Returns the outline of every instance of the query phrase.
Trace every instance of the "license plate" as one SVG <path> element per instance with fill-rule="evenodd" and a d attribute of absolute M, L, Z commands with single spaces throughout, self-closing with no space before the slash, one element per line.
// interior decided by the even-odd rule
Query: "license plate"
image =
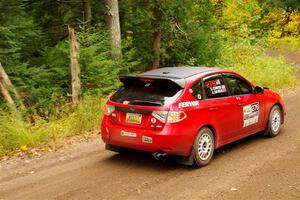
<path fill-rule="evenodd" d="M 139 124 L 141 124 L 142 119 L 142 115 L 141 114 L 131 113 L 126 113 L 126 123 Z"/>
<path fill-rule="evenodd" d="M 132 132 L 123 131 L 123 129 L 120 133 L 121 136 L 134 137 L 136 137 L 136 133 Z"/>

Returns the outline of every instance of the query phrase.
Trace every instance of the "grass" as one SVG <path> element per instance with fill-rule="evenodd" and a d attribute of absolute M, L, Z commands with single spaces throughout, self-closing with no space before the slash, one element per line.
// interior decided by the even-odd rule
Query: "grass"
<path fill-rule="evenodd" d="M 59 117 L 54 117 L 48 121 L 45 121 L 41 119 L 30 125 L 31 124 L 25 122 L 17 115 L 12 113 L 10 114 L 0 111 L 0 156 L 7 155 L 23 147 L 28 147 L 37 146 L 46 143 L 54 142 L 55 143 L 70 135 L 80 134 L 84 134 L 90 131 L 100 128 L 100 124 L 103 114 L 102 108 L 107 99 L 103 98 L 89 96 L 85 98 L 74 108 L 70 105 L 66 105 L 61 109 L 68 110 Z"/>
<path fill-rule="evenodd" d="M 261 86 L 265 86 L 277 91 L 286 88 L 293 88 L 296 84 L 296 71 L 295 67 L 289 64 L 282 58 L 273 58 L 263 55 L 250 60 L 246 60 L 246 62 L 242 64 L 238 63 L 232 66 L 228 67 L 228 69 L 235 71 L 239 73 L 248 79 L 256 85 Z"/>
<path fill-rule="evenodd" d="M 273 49 L 276 49 L 286 51 L 300 51 L 300 37 L 284 37 L 279 39 L 277 38 L 270 37 L 269 40 L 269 47 Z"/>
<path fill-rule="evenodd" d="M 224 47 L 224 52 L 219 62 L 219 67 L 229 69 L 235 71 L 239 73 L 245 77 L 250 81 L 256 85 L 269 87 L 271 89 L 278 91 L 285 88 L 291 88 L 295 86 L 297 81 L 296 76 L 296 67 L 291 64 L 287 63 L 285 59 L 281 57 L 276 58 L 267 56 L 265 53 L 266 49 L 260 45 L 251 45 L 248 43 L 237 43 L 231 42 Z"/>

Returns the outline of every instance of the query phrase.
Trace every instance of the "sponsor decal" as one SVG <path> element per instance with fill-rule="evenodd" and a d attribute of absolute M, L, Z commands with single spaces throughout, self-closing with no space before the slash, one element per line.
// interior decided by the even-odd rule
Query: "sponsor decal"
<path fill-rule="evenodd" d="M 215 86 L 211 88 L 210 89 L 213 95 L 214 94 L 222 93 L 226 92 L 226 88 L 225 85 L 218 85 L 220 86 Z"/>
<path fill-rule="evenodd" d="M 145 83 L 145 87 L 150 87 L 151 83 Z"/>
<path fill-rule="evenodd" d="M 202 99 L 202 95 L 199 93 L 198 92 L 197 97 L 200 101 Z"/>
<path fill-rule="evenodd" d="M 151 118 L 151 123 L 156 123 L 157 120 L 155 118 Z"/>
<path fill-rule="evenodd" d="M 205 82 L 205 86 L 208 88 L 210 88 L 214 87 L 218 85 L 218 82 L 220 85 L 220 80 L 218 79 L 214 80 L 210 80 Z"/>
<path fill-rule="evenodd" d="M 259 112 L 259 104 L 260 103 L 257 102 L 253 103 L 249 105 L 244 106 L 243 109 L 243 116 L 244 122 L 243 126 L 245 127 L 256 123 L 258 122 Z"/>
<path fill-rule="evenodd" d="M 199 101 L 190 101 L 186 102 L 182 102 L 178 103 L 178 108 L 182 108 L 191 107 L 199 106 Z"/>
<path fill-rule="evenodd" d="M 136 133 L 124 131 L 122 130 L 120 133 L 121 136 L 134 137 L 138 136 L 136 134 Z"/>
<path fill-rule="evenodd" d="M 205 82 L 206 89 L 207 88 L 209 88 L 210 89 L 212 94 L 216 94 L 223 93 L 227 91 L 226 88 L 226 87 L 223 83 L 221 86 L 221 82 L 220 79 L 216 79 L 214 80 L 210 80 Z"/>
<path fill-rule="evenodd" d="M 130 102 L 131 101 L 123 101 L 123 104 L 128 105 Z"/>
<path fill-rule="evenodd" d="M 152 137 L 144 136 L 142 136 L 142 142 L 147 143 L 152 143 Z"/>

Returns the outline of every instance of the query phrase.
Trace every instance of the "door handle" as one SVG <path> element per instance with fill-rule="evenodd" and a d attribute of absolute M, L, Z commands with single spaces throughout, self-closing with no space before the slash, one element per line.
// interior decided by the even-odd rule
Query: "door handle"
<path fill-rule="evenodd" d="M 219 109 L 216 107 L 211 107 L 210 106 L 209 111 L 215 111 Z"/>

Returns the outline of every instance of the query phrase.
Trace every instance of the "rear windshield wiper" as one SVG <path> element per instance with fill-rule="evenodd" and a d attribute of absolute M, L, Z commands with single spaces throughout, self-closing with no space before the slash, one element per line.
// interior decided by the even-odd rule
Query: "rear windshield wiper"
<path fill-rule="evenodd" d="M 134 100 L 132 101 L 128 104 L 135 105 L 149 105 L 160 106 L 164 105 L 160 102 L 149 101 L 141 100 Z"/>

